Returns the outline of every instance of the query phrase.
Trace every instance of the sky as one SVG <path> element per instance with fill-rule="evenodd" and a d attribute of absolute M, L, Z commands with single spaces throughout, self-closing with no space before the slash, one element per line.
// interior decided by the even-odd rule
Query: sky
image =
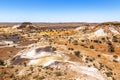
<path fill-rule="evenodd" d="M 0 0 L 0 22 L 101 22 L 116 21 L 120 21 L 120 0 Z"/>

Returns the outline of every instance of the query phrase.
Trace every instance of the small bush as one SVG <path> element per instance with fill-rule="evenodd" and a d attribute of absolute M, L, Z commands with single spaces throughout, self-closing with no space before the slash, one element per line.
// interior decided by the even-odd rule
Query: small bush
<path fill-rule="evenodd" d="M 78 45 L 78 41 L 76 40 L 75 39 L 72 43 L 74 44 L 72 45 Z"/>
<path fill-rule="evenodd" d="M 72 48 L 68 48 L 68 50 L 75 50 Z"/>
<path fill-rule="evenodd" d="M 99 40 L 94 40 L 95 43 L 99 43 Z"/>
<path fill-rule="evenodd" d="M 107 43 L 108 45 L 112 45 L 112 44 L 109 40 Z"/>
<path fill-rule="evenodd" d="M 61 72 L 55 72 L 55 75 L 58 76 L 62 76 Z"/>
<path fill-rule="evenodd" d="M 101 57 L 101 55 L 96 55 L 99 57 Z"/>
<path fill-rule="evenodd" d="M 12 74 L 8 77 L 13 78 L 14 76 L 14 74 Z"/>
<path fill-rule="evenodd" d="M 75 51 L 74 53 L 78 58 L 80 54 L 80 51 Z"/>
<path fill-rule="evenodd" d="M 112 46 L 108 46 L 108 52 L 115 52 L 114 49 L 114 47 Z"/>
<path fill-rule="evenodd" d="M 112 74 L 114 73 L 110 72 L 106 72 L 107 77 L 112 77 Z"/>
<path fill-rule="evenodd" d="M 40 79 L 38 80 L 41 80 L 46 79 L 44 78 L 46 77 L 42 76 L 38 78 Z"/>
<path fill-rule="evenodd" d="M 113 41 L 114 42 L 118 42 L 118 40 L 116 36 L 113 36 L 112 42 Z"/>
<path fill-rule="evenodd" d="M 4 61 L 2 60 L 0 60 L 0 65 L 4 66 Z"/>
<path fill-rule="evenodd" d="M 90 49 L 94 49 L 94 46 L 92 45 L 91 44 Z"/>
<path fill-rule="evenodd" d="M 56 48 L 51 46 L 50 45 L 51 51 L 56 51 Z"/>
<path fill-rule="evenodd" d="M 113 55 L 113 56 L 116 60 L 118 57 L 117 55 Z"/>
<path fill-rule="evenodd" d="M 114 59 L 113 62 L 117 63 L 118 61 Z"/>

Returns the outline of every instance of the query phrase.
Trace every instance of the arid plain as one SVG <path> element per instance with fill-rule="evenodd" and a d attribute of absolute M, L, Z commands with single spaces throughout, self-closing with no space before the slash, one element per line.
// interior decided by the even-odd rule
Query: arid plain
<path fill-rule="evenodd" d="M 36 23 L 24 22 L 22 23 L 1 23 L 0 26 L 0 80 L 120 80 L 120 23 L 118 22 L 93 23 Z"/>

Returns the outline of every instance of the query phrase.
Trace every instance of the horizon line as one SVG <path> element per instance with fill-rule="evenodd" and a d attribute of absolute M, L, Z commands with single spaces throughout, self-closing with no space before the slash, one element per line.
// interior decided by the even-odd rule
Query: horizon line
<path fill-rule="evenodd" d="M 110 22 L 120 22 L 120 21 L 97 21 L 99 22 L 95 21 L 85 21 L 87 22 L 83 21 L 63 21 L 57 22 L 59 21 L 54 22 L 50 21 L 52 22 L 44 21 L 8 21 L 6 22 L 0 22 L 1 23 L 21 23 L 25 22 L 38 23 L 97 23 Z"/>

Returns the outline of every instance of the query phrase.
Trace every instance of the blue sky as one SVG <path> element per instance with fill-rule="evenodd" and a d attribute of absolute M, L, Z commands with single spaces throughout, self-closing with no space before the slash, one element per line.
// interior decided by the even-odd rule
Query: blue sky
<path fill-rule="evenodd" d="M 22 22 L 26 21 L 35 22 L 96 22 L 113 21 L 120 21 L 120 0 L 0 0 L 0 22 Z"/>

